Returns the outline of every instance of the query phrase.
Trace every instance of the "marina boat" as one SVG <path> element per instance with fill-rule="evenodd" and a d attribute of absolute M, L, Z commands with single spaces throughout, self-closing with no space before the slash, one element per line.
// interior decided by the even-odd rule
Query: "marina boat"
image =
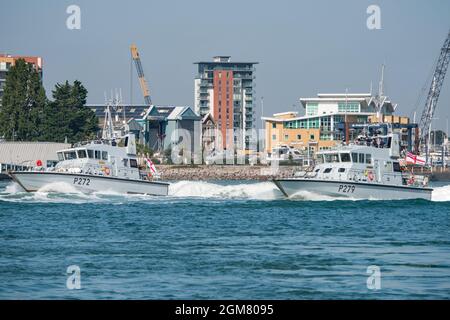
<path fill-rule="evenodd" d="M 267 158 L 267 161 L 272 162 L 272 161 L 277 162 L 283 163 L 284 162 L 292 162 L 303 163 L 304 159 L 304 157 L 301 152 L 297 149 L 287 146 L 280 146 L 282 147 L 277 147 L 272 149 L 272 151 Z"/>
<path fill-rule="evenodd" d="M 138 160 L 136 156 L 135 134 L 129 133 L 117 142 L 115 139 L 107 140 L 92 141 L 85 143 L 80 143 L 69 149 L 62 150 L 57 153 L 59 161 L 55 167 L 45 170 L 41 167 L 28 171 L 13 171 L 9 173 L 13 180 L 28 192 L 34 192 L 49 184 L 56 183 L 65 183 L 71 185 L 81 192 L 88 193 L 106 191 L 129 194 L 167 195 L 169 183 L 152 180 L 150 175 L 140 171 L 138 165 Z"/>
<path fill-rule="evenodd" d="M 273 181 L 285 196 L 291 197 L 304 191 L 325 196 L 364 199 L 396 200 L 401 199 L 422 199 L 431 200 L 432 188 L 428 188 L 428 177 L 413 174 L 401 165 L 400 146 L 400 139 L 398 133 L 391 133 L 383 135 L 376 133 L 370 136 L 366 134 L 358 137 L 355 142 L 317 153 L 317 163 L 309 170 L 296 172 L 292 178 L 284 179 L 277 179 Z"/>

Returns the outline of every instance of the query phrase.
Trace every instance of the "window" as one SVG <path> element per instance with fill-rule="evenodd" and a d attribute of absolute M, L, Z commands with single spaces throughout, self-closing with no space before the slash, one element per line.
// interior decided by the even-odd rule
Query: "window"
<path fill-rule="evenodd" d="M 310 140 L 314 140 L 315 139 L 315 135 L 313 134 L 310 135 Z"/>
<path fill-rule="evenodd" d="M 320 123 L 319 118 L 314 118 L 312 119 L 308 119 L 307 122 L 307 128 L 314 128 L 318 129 L 320 127 Z"/>
<path fill-rule="evenodd" d="M 401 168 L 399 162 L 393 162 L 393 168 L 394 172 L 401 172 Z"/>
<path fill-rule="evenodd" d="M 101 159 L 101 152 L 97 150 L 95 150 L 95 159 Z"/>
<path fill-rule="evenodd" d="M 93 159 L 94 157 L 94 151 L 92 150 L 87 150 L 88 156 L 88 158 Z"/>
<path fill-rule="evenodd" d="M 123 164 L 126 168 L 128 165 L 128 160 L 129 159 L 125 158 L 123 160 Z"/>
<path fill-rule="evenodd" d="M 350 154 L 348 153 L 342 153 L 340 154 L 341 160 L 341 162 L 351 162 Z"/>
<path fill-rule="evenodd" d="M 132 168 L 136 168 L 138 167 L 137 162 L 137 160 L 135 159 L 129 159 L 130 167 Z"/>
<path fill-rule="evenodd" d="M 64 157 L 62 153 L 60 152 L 57 153 L 58 159 L 59 161 L 63 161 L 64 159 Z"/>
<path fill-rule="evenodd" d="M 330 116 L 320 117 L 320 125 L 322 130 L 332 131 L 331 130 L 331 118 Z"/>
<path fill-rule="evenodd" d="M 358 154 L 357 153 L 352 153 L 351 155 L 352 157 L 352 161 L 355 163 L 359 162 L 358 161 Z"/>
<path fill-rule="evenodd" d="M 87 158 L 86 150 L 79 150 L 77 151 L 78 155 L 78 158 L 82 159 L 83 158 Z"/>
<path fill-rule="evenodd" d="M 339 162 L 339 159 L 338 154 L 325 154 L 325 160 L 327 163 L 338 162 Z"/>
<path fill-rule="evenodd" d="M 371 154 L 366 154 L 366 164 L 371 164 Z"/>
<path fill-rule="evenodd" d="M 272 140 L 276 140 L 276 135 L 272 135 Z"/>
<path fill-rule="evenodd" d="M 108 160 L 108 153 L 106 151 L 102 151 L 102 160 Z"/>
<path fill-rule="evenodd" d="M 302 121 L 298 121 L 297 123 L 300 128 L 306 128 L 307 125 L 305 120 L 300 120 Z"/>
<path fill-rule="evenodd" d="M 324 173 L 330 173 L 332 170 L 332 168 L 328 168 L 324 170 Z"/>
<path fill-rule="evenodd" d="M 55 166 L 57 163 L 57 161 L 47 160 L 46 165 L 47 168 L 51 168 Z"/>
<path fill-rule="evenodd" d="M 338 171 L 339 173 L 343 173 L 347 170 L 344 168 L 339 168 Z"/>
<path fill-rule="evenodd" d="M 77 158 L 76 153 L 75 151 L 67 151 L 69 152 L 64 152 L 65 159 L 68 160 L 76 159 Z"/>
<path fill-rule="evenodd" d="M 289 135 L 285 134 L 287 135 L 284 135 L 284 140 L 287 141 L 289 140 Z"/>
<path fill-rule="evenodd" d="M 362 163 L 366 162 L 365 161 L 365 159 L 364 154 L 360 153 L 359 154 L 359 161 L 357 162 Z"/>
<path fill-rule="evenodd" d="M 272 128 L 275 129 L 276 127 L 276 123 L 272 123 Z"/>
<path fill-rule="evenodd" d="M 297 134 L 297 140 L 301 140 L 301 135 L 299 134 Z"/>
<path fill-rule="evenodd" d="M 318 103 L 307 103 L 306 108 L 306 115 L 309 116 L 313 116 L 318 114 Z"/>
<path fill-rule="evenodd" d="M 339 102 L 338 105 L 338 112 L 347 113 L 356 113 L 360 112 L 360 106 L 358 102 Z"/>

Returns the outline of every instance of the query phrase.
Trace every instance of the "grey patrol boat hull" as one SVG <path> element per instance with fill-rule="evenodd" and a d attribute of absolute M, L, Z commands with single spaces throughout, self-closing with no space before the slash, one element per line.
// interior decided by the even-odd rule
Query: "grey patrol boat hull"
<path fill-rule="evenodd" d="M 420 199 L 431 200 L 433 189 L 416 187 L 388 185 L 384 184 L 343 181 L 331 181 L 311 179 L 292 178 L 294 179 L 280 179 L 272 180 L 275 184 L 285 196 L 290 197 L 294 196 L 299 193 L 305 191 L 320 195 L 335 197 L 362 199 L 393 200 L 412 199 Z"/>
<path fill-rule="evenodd" d="M 11 172 L 9 173 L 13 180 L 19 184 L 24 189 L 28 192 L 34 192 L 49 184 L 56 183 L 64 183 L 72 186 L 76 189 L 84 193 L 89 193 L 110 191 L 125 194 L 142 194 L 164 196 L 168 196 L 169 183 L 156 181 L 150 181 L 120 178 L 103 176 L 67 173 L 49 172 L 27 171 L 25 172 Z"/>

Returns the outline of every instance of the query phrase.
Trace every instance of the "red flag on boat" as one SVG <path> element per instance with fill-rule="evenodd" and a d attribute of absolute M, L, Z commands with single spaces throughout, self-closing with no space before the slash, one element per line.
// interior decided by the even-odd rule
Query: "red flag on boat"
<path fill-rule="evenodd" d="M 409 164 L 421 165 L 425 165 L 426 163 L 426 159 L 422 157 L 412 154 L 414 153 L 408 152 L 406 156 L 406 162 Z"/>
<path fill-rule="evenodd" d="M 153 175 L 157 174 L 157 172 L 156 168 L 154 164 L 149 158 L 145 158 L 146 165 L 148 166 L 152 174 Z"/>

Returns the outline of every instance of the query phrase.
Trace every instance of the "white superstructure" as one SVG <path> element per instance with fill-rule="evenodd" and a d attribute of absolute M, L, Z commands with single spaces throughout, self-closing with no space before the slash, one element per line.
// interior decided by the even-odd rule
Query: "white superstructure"
<path fill-rule="evenodd" d="M 416 175 L 401 166 L 399 134 L 393 133 L 385 135 L 378 134 L 370 136 L 361 136 L 351 144 L 318 153 L 318 162 L 310 171 L 297 172 L 293 178 L 276 180 L 273 181 L 283 193 L 289 197 L 303 191 L 307 191 L 328 196 L 347 197 L 359 199 L 411 199 L 420 198 L 430 200 L 432 191 L 428 186 L 428 178 Z"/>
<path fill-rule="evenodd" d="M 139 194 L 168 195 L 168 183 L 152 180 L 149 175 L 139 170 L 136 154 L 135 134 L 129 133 L 120 139 L 105 139 L 78 144 L 71 148 L 61 150 L 57 152 L 59 162 L 52 169 L 37 168 L 33 171 L 17 172 L 10 172 L 11 177 L 28 192 L 36 191 L 48 184 L 61 182 L 69 184 L 83 192 L 111 191 L 120 193 Z"/>

